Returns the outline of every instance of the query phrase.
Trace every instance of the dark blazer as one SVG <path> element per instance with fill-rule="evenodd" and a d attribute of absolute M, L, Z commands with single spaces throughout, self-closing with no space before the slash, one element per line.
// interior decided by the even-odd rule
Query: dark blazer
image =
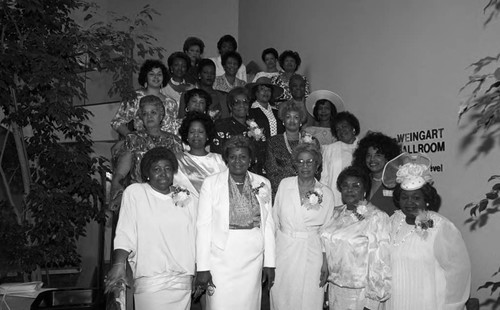
<path fill-rule="evenodd" d="M 252 119 L 257 123 L 259 127 L 264 129 L 264 131 L 267 141 L 270 137 L 270 126 L 267 118 L 265 114 L 261 110 L 260 108 L 250 108 L 249 111 L 249 115 L 246 119 Z M 283 124 L 282 120 L 279 119 L 278 114 L 278 110 L 274 108 L 272 110 L 277 122 L 277 134 L 281 134 L 285 132 L 285 128 Z"/>

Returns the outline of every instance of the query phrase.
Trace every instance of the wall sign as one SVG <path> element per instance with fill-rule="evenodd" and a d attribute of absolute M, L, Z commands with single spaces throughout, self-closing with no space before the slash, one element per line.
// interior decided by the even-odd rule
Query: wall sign
<path fill-rule="evenodd" d="M 431 172 L 440 172 L 444 171 L 443 163 L 435 162 L 442 156 L 435 156 L 428 153 L 441 153 L 446 151 L 446 144 L 444 138 L 444 128 L 434 128 L 432 129 L 426 129 L 405 133 L 400 133 L 396 135 L 396 139 L 402 146 L 403 151 L 411 154 L 420 153 L 426 154 L 431 158 L 432 164 L 430 168 Z"/>

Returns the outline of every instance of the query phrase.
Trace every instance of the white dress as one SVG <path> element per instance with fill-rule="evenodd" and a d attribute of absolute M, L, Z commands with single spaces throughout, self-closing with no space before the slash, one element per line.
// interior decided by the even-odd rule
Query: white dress
<path fill-rule="evenodd" d="M 333 211 L 333 193 L 324 185 L 316 181 L 316 186 L 323 191 L 323 201 L 319 209 L 308 209 L 301 205 L 298 183 L 298 177 L 290 177 L 282 180 L 279 186 L 273 209 L 273 215 L 276 226 L 276 272 L 274 285 L 271 289 L 271 310 L 291 310 L 295 309 L 322 310 L 324 295 L 324 289 L 319 287 L 321 267 L 323 262 L 322 248 L 319 233 L 320 228 L 330 219 Z"/>
<path fill-rule="evenodd" d="M 114 249 L 122 249 L 130 253 L 128 259 L 134 276 L 135 306 L 137 310 L 160 309 L 189 309 L 190 305 L 191 284 L 195 270 L 195 225 L 196 217 L 194 204 L 190 202 L 183 206 L 176 206 L 173 201 L 171 195 L 165 195 L 158 192 L 146 183 L 136 183 L 127 187 L 124 192 L 114 242 Z"/>
<path fill-rule="evenodd" d="M 434 223 L 433 227 L 424 232 L 417 232 L 413 225 L 408 225 L 405 221 L 405 215 L 398 209 L 391 218 L 391 246 L 393 281 L 391 298 L 387 301 L 387 309 L 423 310 L 421 309 L 452 310 L 465 309 L 465 304 L 470 294 L 470 261 L 465 244 L 460 233 L 453 223 L 438 213 L 428 211 Z"/>

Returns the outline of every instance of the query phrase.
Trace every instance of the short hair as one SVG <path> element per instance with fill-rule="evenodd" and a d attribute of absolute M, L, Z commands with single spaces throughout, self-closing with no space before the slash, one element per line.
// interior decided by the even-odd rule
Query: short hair
<path fill-rule="evenodd" d="M 201 59 L 198 63 L 198 73 L 200 74 L 204 67 L 209 66 L 213 67 L 215 70 L 216 66 L 215 64 L 211 59 L 203 58 L 205 59 Z"/>
<path fill-rule="evenodd" d="M 162 100 L 158 97 L 155 95 L 147 95 L 140 98 L 139 103 L 139 107 L 137 112 L 140 118 L 142 115 L 142 113 L 145 105 L 151 104 L 160 109 L 160 110 L 162 114 L 162 120 L 165 116 L 165 107 Z"/>
<path fill-rule="evenodd" d="M 249 107 L 250 105 L 249 94 L 247 88 L 243 87 L 235 87 L 228 93 L 227 98 L 227 102 L 230 107 L 234 106 L 235 100 L 236 97 L 240 95 L 245 95 L 247 99 Z"/>
<path fill-rule="evenodd" d="M 222 153 L 223 160 L 224 160 L 227 165 L 228 161 L 229 153 L 232 149 L 241 148 L 246 148 L 248 151 L 250 157 L 250 161 L 253 163 L 255 159 L 255 151 L 254 146 L 251 140 L 248 138 L 242 135 L 235 135 L 228 139 L 223 146 Z"/>
<path fill-rule="evenodd" d="M 278 115 L 280 119 L 284 122 L 286 117 L 286 114 L 290 112 L 298 112 L 301 123 L 304 123 L 307 119 L 307 113 L 302 105 L 298 104 L 293 101 L 289 100 L 289 101 L 284 102 L 279 105 Z"/>
<path fill-rule="evenodd" d="M 205 99 L 206 102 L 205 113 L 207 112 L 209 107 L 212 103 L 212 98 L 209 93 L 202 89 L 195 88 L 188 91 L 184 94 L 184 98 L 185 106 L 187 107 L 190 100 L 195 96 Z"/>
<path fill-rule="evenodd" d="M 355 132 L 355 136 L 359 135 L 360 131 L 360 124 L 358 119 L 351 113 L 347 111 L 344 111 L 337 114 L 332 124 L 332 133 L 335 133 L 336 138 L 338 138 L 336 134 L 335 125 L 340 122 L 345 121 L 347 122 L 354 128 Z"/>
<path fill-rule="evenodd" d="M 223 43 L 228 42 L 233 45 L 235 51 L 236 51 L 238 46 L 237 43 L 236 39 L 232 36 L 228 34 L 227 34 L 223 36 L 219 39 L 219 40 L 217 44 L 217 49 L 220 51 L 223 44 Z"/>
<path fill-rule="evenodd" d="M 183 120 L 179 129 L 179 133 L 181 137 L 181 139 L 184 143 L 189 145 L 188 140 L 189 128 L 193 122 L 200 122 L 204 126 L 207 138 L 205 145 L 208 145 L 215 138 L 216 134 L 214 122 L 212 120 L 209 115 L 205 114 L 195 111 L 191 112 L 188 112 Z"/>
<path fill-rule="evenodd" d="M 360 179 L 365 191 L 365 197 L 367 196 L 371 189 L 371 179 L 369 175 L 365 170 L 360 167 L 354 166 L 349 166 L 342 170 L 337 179 L 336 184 L 338 191 L 341 192 L 341 186 L 344 181 L 349 177 L 355 177 Z"/>
<path fill-rule="evenodd" d="M 279 63 L 282 68 L 284 67 L 284 63 L 286 58 L 290 57 L 294 59 L 296 63 L 296 66 L 295 71 L 297 71 L 301 63 L 301 59 L 299 54 L 297 52 L 289 50 L 286 50 L 280 54 L 279 59 Z"/>
<path fill-rule="evenodd" d="M 420 189 L 424 197 L 425 204 L 428 204 L 427 209 L 433 211 L 438 212 L 441 205 L 441 198 L 436 189 L 429 183 L 425 183 Z M 400 208 L 400 198 L 402 191 L 404 191 L 401 187 L 399 182 L 394 189 L 393 194 L 393 201 L 396 207 Z"/>
<path fill-rule="evenodd" d="M 238 68 L 241 67 L 241 66 L 243 62 L 241 55 L 237 52 L 236 51 L 232 51 L 222 55 L 221 59 L 221 63 L 223 67 L 226 65 L 228 59 L 231 58 L 236 59 L 238 62 L 239 63 Z"/>
<path fill-rule="evenodd" d="M 191 65 L 191 61 L 187 55 L 183 52 L 177 51 L 178 52 L 174 52 L 168 57 L 167 62 L 169 68 L 171 67 L 176 59 L 183 59 L 186 63 L 187 69 L 189 70 Z"/>
<path fill-rule="evenodd" d="M 200 53 L 203 54 L 204 52 L 205 45 L 203 41 L 200 39 L 196 37 L 188 37 L 185 41 L 183 46 L 183 50 L 186 54 L 187 52 L 191 46 L 199 46 L 200 50 Z"/>
<path fill-rule="evenodd" d="M 146 181 L 149 177 L 149 171 L 152 165 L 156 163 L 161 160 L 165 160 L 169 161 L 172 166 L 174 174 L 178 172 L 178 164 L 177 159 L 173 152 L 166 147 L 156 147 L 146 152 L 141 161 L 140 166 L 142 180 Z"/>
<path fill-rule="evenodd" d="M 156 68 L 160 68 L 162 72 L 163 76 L 163 80 L 162 85 L 164 88 L 167 84 L 169 79 L 169 74 L 167 68 L 163 63 L 163 62 L 159 60 L 147 59 L 141 66 L 138 77 L 138 83 L 142 88 L 147 81 L 147 76 L 149 72 Z"/>
<path fill-rule="evenodd" d="M 302 153 L 307 152 L 311 154 L 318 165 L 319 170 L 321 170 L 323 156 L 322 158 L 321 148 L 318 141 L 314 138 L 313 143 L 308 143 L 302 142 L 295 146 L 293 150 L 292 151 L 292 158 L 294 163 L 298 161 L 298 156 Z"/>
<path fill-rule="evenodd" d="M 268 54 L 272 54 L 277 60 L 278 58 L 278 53 L 276 49 L 272 48 L 268 48 L 264 49 L 261 55 L 262 62 L 263 61 L 265 61 L 265 56 Z"/>
<path fill-rule="evenodd" d="M 353 153 L 353 157 L 352 164 L 363 168 L 368 169 L 366 165 L 366 158 L 369 148 L 373 147 L 378 153 L 383 155 L 387 161 L 391 160 L 400 154 L 401 154 L 401 145 L 397 141 L 397 140 L 380 132 L 368 132 L 359 142 L 358 146 Z"/>

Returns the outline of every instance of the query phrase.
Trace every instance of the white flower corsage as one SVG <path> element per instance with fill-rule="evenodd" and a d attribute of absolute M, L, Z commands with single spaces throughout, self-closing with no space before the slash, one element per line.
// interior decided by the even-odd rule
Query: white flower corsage
<path fill-rule="evenodd" d="M 220 112 L 219 110 L 209 110 L 208 113 L 210 117 L 212 120 L 216 118 Z"/>
<path fill-rule="evenodd" d="M 427 238 L 428 232 L 429 229 L 434 227 L 434 222 L 431 218 L 429 212 L 425 211 L 421 211 L 417 216 L 415 220 L 415 232 L 419 235 L 425 240 Z"/>
<path fill-rule="evenodd" d="M 270 192 L 268 188 L 266 187 L 264 182 L 261 182 L 257 187 L 253 188 L 252 187 L 252 191 L 256 196 L 260 197 L 263 202 L 269 202 L 270 200 Z"/>
<path fill-rule="evenodd" d="M 317 187 L 313 189 L 315 190 L 308 191 L 305 195 L 303 206 L 308 210 L 312 209 L 317 210 L 321 207 L 321 204 L 323 200 L 323 193 L 321 189 Z"/>
<path fill-rule="evenodd" d="M 172 186 L 170 195 L 171 195 L 173 201 L 176 206 L 184 207 L 189 200 L 190 198 L 190 191 L 182 187 L 178 186 Z"/>
<path fill-rule="evenodd" d="M 367 201 L 365 200 L 361 201 L 359 201 L 357 205 L 355 210 L 352 210 L 351 217 L 356 221 L 361 221 L 365 219 L 365 215 L 368 210 L 367 205 Z"/>
<path fill-rule="evenodd" d="M 248 137 L 252 137 L 257 141 L 265 141 L 265 138 L 264 131 L 262 128 L 258 127 L 258 124 L 252 119 L 251 119 L 246 122 L 249 128 L 247 135 Z"/>
<path fill-rule="evenodd" d="M 314 141 L 313 137 L 310 133 L 304 132 L 301 135 L 301 143 L 314 143 Z"/>

